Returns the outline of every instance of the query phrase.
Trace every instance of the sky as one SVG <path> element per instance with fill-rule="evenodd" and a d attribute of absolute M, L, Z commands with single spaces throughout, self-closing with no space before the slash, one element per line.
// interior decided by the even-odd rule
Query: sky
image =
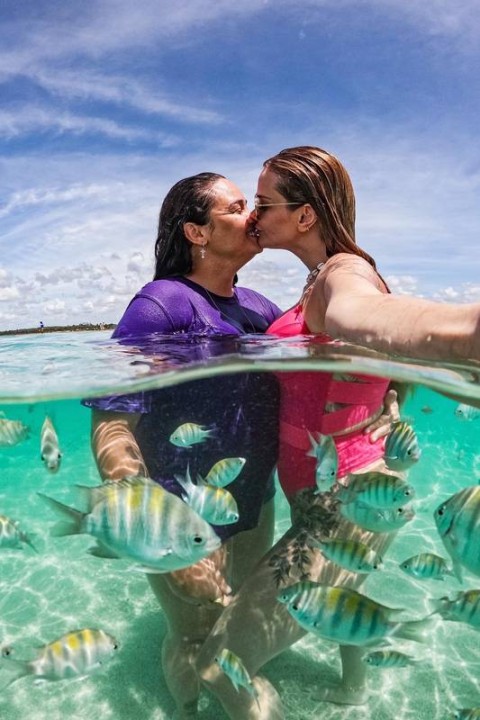
<path fill-rule="evenodd" d="M 315 144 L 337 155 L 350 172 L 357 194 L 357 242 L 373 256 L 393 291 L 462 302 L 480 300 L 477 246 L 480 234 L 480 19 L 477 0 L 150 0 L 71 0 L 65 3 L 49 0 L 0 0 L 0 329 L 83 323 L 117 322 L 133 294 L 152 278 L 157 216 L 165 192 L 180 178 L 205 170 L 223 173 L 239 185 L 252 203 L 261 162 L 286 146 Z M 240 283 L 259 289 L 287 309 L 300 293 L 306 274 L 299 262 L 287 252 L 265 251 L 240 272 Z"/>

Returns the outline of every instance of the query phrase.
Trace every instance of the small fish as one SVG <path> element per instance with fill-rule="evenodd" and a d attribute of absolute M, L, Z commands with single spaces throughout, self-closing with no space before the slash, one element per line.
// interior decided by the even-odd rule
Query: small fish
<path fill-rule="evenodd" d="M 337 477 L 338 465 L 338 455 L 335 443 L 333 439 L 330 435 L 322 435 L 318 432 L 318 441 L 312 434 L 308 433 L 311 444 L 311 448 L 307 453 L 308 456 L 316 458 L 316 464 L 315 477 L 317 488 L 317 494 L 321 492 L 326 492 L 331 489 L 335 482 Z"/>
<path fill-rule="evenodd" d="M 184 490 L 183 499 L 191 508 L 209 523 L 216 525 L 225 525 L 237 522 L 239 518 L 238 507 L 233 495 L 226 489 L 205 484 L 196 485 L 192 482 L 188 468 L 185 478 L 175 474 L 175 478 Z"/>
<path fill-rule="evenodd" d="M 455 410 L 455 416 L 461 419 L 469 421 L 478 419 L 480 416 L 480 408 L 465 404 L 461 403 L 463 404 L 459 404 Z"/>
<path fill-rule="evenodd" d="M 403 479 L 399 477 L 379 472 L 370 472 L 351 476 L 351 480 L 348 486 L 342 486 L 336 496 L 343 502 L 359 501 L 378 508 L 391 508 L 400 507 L 411 501 L 415 494 L 414 488 Z"/>
<path fill-rule="evenodd" d="M 15 521 L 4 515 L 0 515 L 0 548 L 7 548 L 18 549 L 22 547 L 22 543 L 28 544 L 36 553 L 36 549 L 28 535 L 19 529 L 19 521 Z"/>
<path fill-rule="evenodd" d="M 406 470 L 416 463 L 422 455 L 418 445 L 418 439 L 412 427 L 407 422 L 397 422 L 387 437 L 385 444 L 385 462 L 388 468 L 395 471 L 401 471 Z"/>
<path fill-rule="evenodd" d="M 254 686 L 251 678 L 242 661 L 238 656 L 225 647 L 215 658 L 215 661 L 231 681 L 235 689 L 238 691 L 240 687 L 245 688 L 250 695 L 258 701 L 258 693 Z"/>
<path fill-rule="evenodd" d="M 47 414 L 43 423 L 41 430 L 41 440 L 40 442 L 41 458 L 45 465 L 46 469 L 55 474 L 59 469 L 62 456 L 60 450 L 58 437 L 52 421 Z"/>
<path fill-rule="evenodd" d="M 241 457 L 235 457 L 231 458 L 225 458 L 215 463 L 209 471 L 205 478 L 205 483 L 212 486 L 223 488 L 227 486 L 237 478 L 242 470 L 246 462 L 246 459 Z"/>
<path fill-rule="evenodd" d="M 433 601 L 435 610 L 433 612 L 438 614 L 445 620 L 456 622 L 462 622 L 469 625 L 475 629 L 480 631 L 480 590 L 467 590 L 469 591 L 459 592 L 451 599 L 444 597 Z"/>
<path fill-rule="evenodd" d="M 191 448 L 193 445 L 203 443 L 212 436 L 213 431 L 195 423 L 184 423 L 178 427 L 171 435 L 169 439 L 171 443 L 178 447 L 185 448 Z"/>
<path fill-rule="evenodd" d="M 475 708 L 462 708 L 455 710 L 452 716 L 452 720 L 478 720 L 480 717 L 480 706 Z"/>
<path fill-rule="evenodd" d="M 220 546 L 221 542 L 210 525 L 179 498 L 148 478 L 134 477 L 115 482 L 107 482 L 100 486 L 92 487 L 77 486 L 84 496 L 88 507 L 87 513 L 63 504 L 45 495 L 38 493 L 63 520 L 52 529 L 52 535 L 59 536 L 79 534 L 89 534 L 97 539 L 98 545 L 90 550 L 91 554 L 101 557 L 122 557 L 141 564 L 139 569 L 147 573 L 168 572 L 190 566 L 209 555 Z"/>
<path fill-rule="evenodd" d="M 340 504 L 339 509 L 340 514 L 348 520 L 366 530 L 373 532 L 392 532 L 398 530 L 415 517 L 414 509 L 409 505 L 397 508 L 375 508 L 365 503 L 357 501 Z"/>
<path fill-rule="evenodd" d="M 417 664 L 419 661 L 401 652 L 393 650 L 379 650 L 368 654 L 362 658 L 362 661 L 373 667 L 386 668 L 403 668 L 408 666 Z"/>
<path fill-rule="evenodd" d="M 452 559 L 454 573 L 458 580 L 462 583 L 462 566 L 476 575 L 480 575 L 480 554 L 478 550 L 480 546 L 480 485 L 465 488 L 451 496 L 437 507 L 434 513 L 434 517 L 438 532 L 448 553 Z"/>
<path fill-rule="evenodd" d="M 331 539 L 324 540 L 313 540 L 310 544 L 314 547 L 318 547 L 326 558 L 331 561 L 342 567 L 350 572 L 364 574 L 369 573 L 382 567 L 382 561 L 378 554 L 363 543 L 353 540 Z"/>
<path fill-rule="evenodd" d="M 12 657 L 11 648 L 4 648 L 2 652 L 3 657 L 16 668 L 17 672 L 15 677 L 8 683 L 11 684 L 20 678 L 30 675 L 35 676 L 37 681 L 58 681 L 87 675 L 98 669 L 111 658 L 119 646 L 117 640 L 102 630 L 86 628 L 70 632 L 39 648 L 35 659 L 30 661 L 21 660 Z"/>
<path fill-rule="evenodd" d="M 377 644 L 385 638 L 391 636 L 421 642 L 426 640 L 426 632 L 431 626 L 431 620 L 427 619 L 416 621 L 399 621 L 398 616 L 404 613 L 404 609 L 395 609 L 382 605 L 350 588 L 324 585 L 310 581 L 301 581 L 285 589 L 277 596 L 277 600 L 286 605 L 289 612 L 303 628 L 323 638 L 342 644 L 359 646 Z"/>
<path fill-rule="evenodd" d="M 28 426 L 18 420 L 12 420 L 4 418 L 0 418 L 0 447 L 9 447 L 17 445 L 28 437 L 30 431 Z"/>
<path fill-rule="evenodd" d="M 399 564 L 399 567 L 407 574 L 418 579 L 430 579 L 442 581 L 445 579 L 445 575 L 454 575 L 453 571 L 448 567 L 444 558 L 432 553 L 422 553 L 415 556 L 411 557 Z"/>

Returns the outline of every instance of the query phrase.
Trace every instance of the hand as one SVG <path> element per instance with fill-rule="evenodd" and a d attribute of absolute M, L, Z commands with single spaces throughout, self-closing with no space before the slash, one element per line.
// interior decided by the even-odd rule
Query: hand
<path fill-rule="evenodd" d="M 172 572 L 167 575 L 167 580 L 172 591 L 183 600 L 196 605 L 214 608 L 219 606 L 226 606 L 232 600 L 232 591 L 224 576 L 226 568 L 227 552 L 224 546 L 211 555 L 197 563 L 184 569 Z"/>
<path fill-rule="evenodd" d="M 397 393 L 394 389 L 390 389 L 387 393 L 384 399 L 384 406 L 382 415 L 371 424 L 364 428 L 363 433 L 370 435 L 370 442 L 374 443 L 380 438 L 389 434 L 392 429 L 392 425 L 400 420 L 399 404 L 397 398 Z"/>

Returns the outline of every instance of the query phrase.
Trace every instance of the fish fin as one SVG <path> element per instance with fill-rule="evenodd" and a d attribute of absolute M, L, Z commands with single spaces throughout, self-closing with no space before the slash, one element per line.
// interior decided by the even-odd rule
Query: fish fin
<path fill-rule="evenodd" d="M 50 534 L 55 537 L 67 536 L 68 535 L 82 534 L 81 526 L 84 515 L 85 514 L 52 498 L 37 491 L 37 495 L 41 498 L 53 509 L 55 513 L 63 518 L 63 522 L 57 523 L 51 530 Z"/>
<path fill-rule="evenodd" d="M 463 584 L 463 569 L 461 564 L 457 559 L 452 557 L 452 567 L 451 574 L 457 579 L 460 584 Z"/>
<path fill-rule="evenodd" d="M 130 566 L 129 570 L 136 573 L 155 574 L 163 574 L 166 572 L 170 572 L 169 570 L 161 571 L 163 570 L 143 565 L 138 564 Z"/>
<path fill-rule="evenodd" d="M 113 480 L 105 481 L 102 485 L 96 486 L 88 486 L 76 484 L 75 487 L 81 498 L 89 511 L 99 502 L 103 500 L 112 487 L 124 487 L 124 488 L 156 484 L 151 478 L 143 476 L 126 476 L 119 480 Z"/>
<path fill-rule="evenodd" d="M 420 620 L 400 623 L 393 633 L 396 636 L 404 639 L 422 643 L 426 643 L 430 638 L 431 632 L 436 624 L 436 621 L 430 616 L 427 617 Z"/>
<path fill-rule="evenodd" d="M 34 552 L 38 554 L 39 551 L 38 551 L 31 538 L 32 537 L 25 533 L 21 533 L 21 540 L 29 546 Z"/>
<path fill-rule="evenodd" d="M 95 557 L 111 559 L 120 559 L 120 556 L 112 551 L 105 545 L 98 541 L 97 544 L 89 548 L 88 548 L 87 552 L 91 555 Z"/>
<path fill-rule="evenodd" d="M 306 453 L 308 457 L 312 457 L 316 458 L 317 456 L 317 448 L 320 444 L 315 438 L 312 434 L 313 433 L 307 431 L 308 433 L 308 438 L 310 441 L 310 448 Z"/>
<path fill-rule="evenodd" d="M 186 474 L 183 478 L 181 475 L 175 474 L 174 477 L 175 479 L 183 489 L 187 495 L 188 498 L 191 492 L 195 487 L 191 479 L 188 467 L 187 468 Z M 185 499 L 185 497 L 182 498 Z"/>

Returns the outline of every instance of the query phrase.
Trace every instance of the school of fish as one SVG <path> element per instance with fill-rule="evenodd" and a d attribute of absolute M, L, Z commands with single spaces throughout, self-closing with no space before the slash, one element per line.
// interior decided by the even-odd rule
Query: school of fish
<path fill-rule="evenodd" d="M 185 454 L 185 471 L 174 476 L 182 492 L 179 498 L 147 477 L 130 477 L 92 487 L 77 485 L 81 509 L 63 504 L 51 496 L 37 493 L 61 519 L 50 531 L 54 537 L 88 533 L 97 543 L 89 552 L 101 558 L 124 558 L 144 573 L 166 573 L 186 567 L 206 558 L 222 544 L 212 526 L 236 523 L 240 517 L 234 496 L 227 488 L 240 476 L 247 458 L 237 457 L 220 458 L 203 477 L 198 474 L 194 483 L 188 465 L 188 450 L 213 438 L 215 429 L 187 421 L 171 433 L 169 441 Z M 430 598 L 431 611 L 426 617 L 408 618 L 408 608 L 391 608 L 356 590 L 342 585 L 325 585 L 304 579 L 280 590 L 277 599 L 302 628 L 324 639 L 338 643 L 372 649 L 362 657 L 366 665 L 382 669 L 404 668 L 421 662 L 394 648 L 383 649 L 384 642 L 396 638 L 428 644 L 435 616 L 480 630 L 480 589 L 462 590 L 452 597 Z M 311 447 L 306 454 L 315 458 L 315 493 L 332 493 L 338 504 L 338 521 L 347 521 L 370 533 L 395 533 L 414 518 L 415 490 L 403 476 L 422 456 L 416 433 L 407 422 L 396 422 L 385 442 L 385 465 L 401 476 L 375 471 L 354 475 L 337 483 L 338 457 L 333 437 L 309 433 Z M 436 553 L 424 552 L 407 558 L 398 564 L 399 571 L 421 581 L 443 581 L 452 574 L 460 583 L 466 571 L 480 577 L 480 485 L 476 485 L 457 491 L 437 506 L 434 512 L 434 523 L 453 566 Z M 30 674 L 38 681 L 55 681 L 87 676 L 109 662 L 119 647 L 117 640 L 104 630 L 86 628 L 70 631 L 38 649 L 34 660 L 19 659 L 10 646 L 2 648 L 2 659 L 14 673 L 9 685 Z M 307 543 L 330 563 L 359 576 L 383 571 L 383 558 L 367 544 L 349 537 L 311 538 Z M 214 659 L 238 692 L 242 687 L 259 703 L 256 688 L 240 657 L 224 647 Z M 60 472 L 62 455 L 58 434 L 50 416 L 46 415 L 40 433 L 40 458 L 51 474 Z M 36 548 L 18 521 L 0 514 L 0 549 Z M 0 448 L 11 448 L 30 438 L 31 429 L 22 422 L 1 416 L 0 421 Z M 480 717 L 479 707 L 454 709 L 451 717 L 463 720 Z M 480 411 L 467 405 L 459 405 L 455 414 L 463 420 L 476 420 Z"/>

